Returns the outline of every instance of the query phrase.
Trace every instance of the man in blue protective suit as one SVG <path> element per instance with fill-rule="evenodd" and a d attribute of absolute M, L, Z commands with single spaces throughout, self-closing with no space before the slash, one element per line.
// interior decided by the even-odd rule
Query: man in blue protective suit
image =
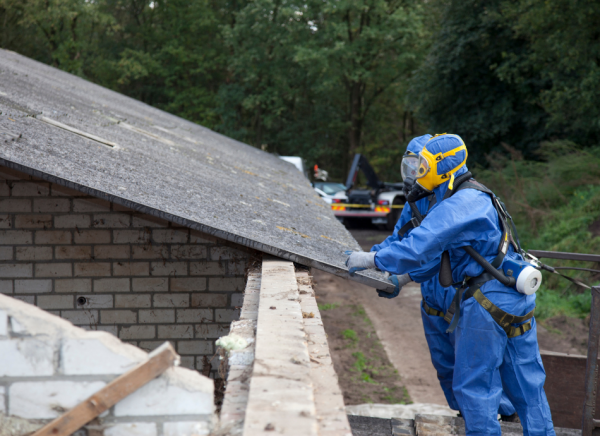
<path fill-rule="evenodd" d="M 420 284 L 423 301 L 421 308 L 421 313 L 425 335 L 429 347 L 432 363 L 436 370 L 439 381 L 450 408 L 454 410 L 459 410 L 452 388 L 452 384 L 454 368 L 454 332 L 448 334 L 449 322 L 443 319 L 450 307 L 456 291 L 452 286 L 448 287 L 441 286 L 437 274 L 432 278 Z M 411 223 L 413 215 L 410 207 L 405 207 L 396 226 L 392 235 L 387 238 L 381 243 L 373 246 L 370 252 L 376 252 L 391 245 L 409 234 L 413 227 Z M 408 145 L 404 158 L 405 163 L 402 167 L 402 177 L 408 185 L 410 177 L 415 175 L 410 173 L 416 170 L 416 166 L 409 164 L 416 158 L 432 135 L 425 135 L 413 139 Z M 503 420 L 510 421 L 517 420 L 514 408 L 504 393 L 503 394 L 498 412 Z M 422 216 L 426 216 L 429 211 L 435 207 L 436 203 L 435 195 L 433 194 L 416 201 L 415 205 Z M 391 293 L 380 292 L 380 297 L 393 298 Z"/>
<path fill-rule="evenodd" d="M 396 295 L 402 286 L 411 280 L 423 283 L 435 277 L 438 272 L 445 277 L 449 274 L 451 283 L 462 284 L 454 299 L 456 309 L 450 330 L 455 327 L 455 357 L 452 387 L 458 407 L 465 419 L 467 435 L 501 435 L 497 414 L 504 390 L 514 406 L 521 420 L 525 435 L 555 435 L 549 407 L 543 387 L 545 376 L 537 342 L 536 324 L 533 315 L 536 294 L 524 294 L 502 283 L 515 283 L 503 279 L 494 268 L 501 268 L 504 263 L 523 260 L 499 213 L 495 197 L 480 185 L 472 182 L 466 168 L 467 150 L 460 136 L 444 134 L 430 139 L 418 156 L 416 171 L 417 180 L 407 198 L 413 202 L 432 194 L 436 196 L 436 205 L 418 225 L 402 238 L 375 252 L 353 252 L 347 262 L 350 272 L 375 267 L 392 274 L 391 281 L 396 285 Z M 483 268 L 484 263 L 493 266 L 492 270 Z M 461 189 L 463 183 L 473 189 Z M 412 212 L 421 215 L 418 210 L 411 208 Z M 454 189 L 455 177 L 458 187 Z"/>

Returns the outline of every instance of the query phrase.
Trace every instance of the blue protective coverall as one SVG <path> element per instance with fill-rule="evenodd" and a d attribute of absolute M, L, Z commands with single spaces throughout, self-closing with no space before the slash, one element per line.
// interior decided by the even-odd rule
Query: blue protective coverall
<path fill-rule="evenodd" d="M 459 410 L 452 388 L 455 356 L 454 349 L 454 333 L 445 333 L 449 326 L 443 317 L 427 314 L 421 305 L 421 314 L 424 330 L 430 353 L 432 363 L 437 373 L 438 379 L 450 409 Z M 440 285 L 437 273 L 434 277 L 421 283 L 421 293 L 423 299 L 429 307 L 446 313 L 452 303 L 456 290 L 452 287 L 445 288 Z M 399 230 L 412 219 L 412 209 L 405 205 L 399 220 L 395 227 L 392 235 L 387 238 L 381 243 L 373 246 L 370 251 L 378 251 L 402 239 L 399 235 Z M 407 150 L 415 154 L 419 153 L 432 135 L 425 135 L 414 139 L 408 144 Z M 423 217 L 437 204 L 428 197 L 417 201 L 416 206 Z M 499 414 L 509 416 L 515 414 L 515 409 L 503 393 L 499 409 Z M 458 171 L 459 175 L 467 171 L 466 167 Z M 408 235 L 410 229 L 404 236 Z"/>
<path fill-rule="evenodd" d="M 549 407 L 544 390 L 545 373 L 539 352 L 535 319 L 531 319 L 532 329 L 520 336 L 508 338 L 505 332 L 473 297 L 461 303 L 461 318 L 455 333 L 455 356 L 452 387 L 459 409 L 465 418 L 467 435 L 501 435 L 497 415 L 504 390 L 519 414 L 525 435 L 555 435 Z M 447 182 L 434 189 L 437 202 L 419 227 L 414 229 L 404 237 L 377 251 L 375 262 L 378 269 L 399 275 L 409 273 L 412 279 L 419 283 L 426 283 L 437 278 L 441 256 L 444 251 L 449 250 L 454 282 L 462 282 L 465 276 L 476 277 L 483 273 L 483 268 L 460 247 L 470 245 L 490 262 L 496 257 L 502 233 L 498 217 L 488 194 L 472 189 L 463 189 L 444 201 L 443 197 L 448 187 Z M 521 316 L 535 308 L 535 294 L 527 296 L 492 279 L 481 287 L 482 293 L 498 307 L 511 314 Z M 511 248 L 506 256 L 521 258 Z M 464 172 L 464 168 L 457 172 L 456 177 Z M 430 150 L 434 154 L 440 151 Z"/>

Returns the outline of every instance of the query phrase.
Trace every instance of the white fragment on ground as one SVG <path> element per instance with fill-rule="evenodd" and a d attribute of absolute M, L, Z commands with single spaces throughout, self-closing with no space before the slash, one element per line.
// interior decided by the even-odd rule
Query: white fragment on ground
<path fill-rule="evenodd" d="M 220 338 L 214 343 L 218 346 L 228 351 L 232 351 L 239 350 L 244 348 L 248 345 L 248 341 L 240 336 L 236 334 L 232 334 Z"/>
<path fill-rule="evenodd" d="M 415 414 L 444 415 L 445 416 L 457 416 L 457 412 L 448 407 L 430 403 L 415 403 L 405 405 L 399 404 L 395 405 L 381 404 L 363 404 L 346 406 L 346 411 L 348 415 L 373 417 L 387 419 L 395 418 L 410 419 L 414 419 Z"/>

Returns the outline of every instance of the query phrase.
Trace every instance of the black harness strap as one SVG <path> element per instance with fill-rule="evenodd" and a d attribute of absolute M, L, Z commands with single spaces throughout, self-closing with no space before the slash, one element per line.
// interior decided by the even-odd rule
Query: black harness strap
<path fill-rule="evenodd" d="M 418 227 L 422 221 L 428 215 L 423 215 L 425 216 L 421 216 L 421 219 L 415 216 L 408 222 L 404 226 L 399 229 L 398 235 L 403 238 L 406 233 L 414 228 Z M 429 203 L 428 212 L 436 203 L 436 198 L 435 193 L 429 196 L 430 205 Z M 411 210 L 413 210 L 412 207 L 411 205 Z"/>

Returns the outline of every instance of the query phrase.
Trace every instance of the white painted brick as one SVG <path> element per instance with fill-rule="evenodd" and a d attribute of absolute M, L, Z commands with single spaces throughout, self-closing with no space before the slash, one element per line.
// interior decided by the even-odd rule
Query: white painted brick
<path fill-rule="evenodd" d="M 16 230 L 0 230 L 0 245 L 21 245 L 32 244 L 33 240 L 32 231 Z"/>
<path fill-rule="evenodd" d="M 117 294 L 115 297 L 115 308 L 147 308 L 151 307 L 151 295 L 130 295 L 126 294 L 122 295 Z"/>
<path fill-rule="evenodd" d="M 213 320 L 213 313 L 212 309 L 177 309 L 177 323 L 201 323 Z"/>
<path fill-rule="evenodd" d="M 6 277 L 4 278 L 15 277 L 32 277 L 33 273 L 32 264 L 9 264 L 5 263 L 0 265 L 0 277 Z"/>
<path fill-rule="evenodd" d="M 43 309 L 49 310 L 56 309 L 74 309 L 74 302 L 73 295 L 41 295 L 37 297 L 37 306 Z"/>
<path fill-rule="evenodd" d="M 143 244 L 149 242 L 150 238 L 150 234 L 143 230 L 113 230 L 113 243 L 118 244 L 126 244 L 130 243 L 139 244 Z"/>
<path fill-rule="evenodd" d="M 135 292 L 153 292 L 168 291 L 169 278 L 132 278 L 132 290 Z"/>
<path fill-rule="evenodd" d="M 141 245 L 132 246 L 132 259 L 165 259 L 169 257 L 168 247 L 164 245 L 152 245 L 147 244 Z"/>
<path fill-rule="evenodd" d="M 213 341 L 203 341 L 195 340 L 193 341 L 178 341 L 177 352 L 183 355 L 187 355 L 194 354 L 192 355 L 203 354 L 213 354 Z"/>
<path fill-rule="evenodd" d="M 113 262 L 113 275 L 118 276 L 149 276 L 149 262 L 129 262 L 121 261 L 119 262 Z"/>
<path fill-rule="evenodd" d="M 168 293 L 166 294 L 155 294 L 153 297 L 153 307 L 189 307 L 190 299 L 189 294 L 173 293 Z"/>
<path fill-rule="evenodd" d="M 122 327 L 120 332 L 119 337 L 124 340 L 139 339 L 154 339 L 156 335 L 155 329 L 155 325 L 136 325 L 128 327 Z"/>
<path fill-rule="evenodd" d="M 33 200 L 33 212 L 69 212 L 70 208 L 70 199 L 48 198 L 39 198 Z"/>
<path fill-rule="evenodd" d="M 171 323 L 175 322 L 175 310 L 169 309 L 163 309 L 161 310 L 156 309 L 152 310 L 139 310 L 139 323 Z"/>
<path fill-rule="evenodd" d="M 35 277 L 72 277 L 72 263 L 37 263 L 35 266 Z"/>
<path fill-rule="evenodd" d="M 207 247 L 200 245 L 171 245 L 171 254 L 172 258 L 179 260 L 180 259 L 206 259 L 207 255 Z"/>
<path fill-rule="evenodd" d="M 7 182 L 1 179 L 2 176 L 0 174 L 0 197 L 6 197 L 10 196 L 10 188 Z"/>
<path fill-rule="evenodd" d="M 12 223 L 11 216 L 7 214 L 0 214 L 0 228 L 5 229 L 13 228 L 12 227 Z"/>
<path fill-rule="evenodd" d="M 167 221 L 147 215 L 142 215 L 140 216 L 133 216 L 132 221 L 132 227 L 168 227 L 168 221 Z"/>
<path fill-rule="evenodd" d="M 0 202 L 0 212 L 15 212 L 19 213 L 27 212 L 31 212 L 32 205 L 31 200 L 25 199 L 2 199 Z"/>
<path fill-rule="evenodd" d="M 47 279 L 37 280 L 15 280 L 15 284 L 14 287 L 15 293 L 50 293 L 52 290 L 52 279 Z"/>
<path fill-rule="evenodd" d="M 13 291 L 13 281 L 11 280 L 0 280 L 0 293 L 5 294 L 11 294 Z"/>
<path fill-rule="evenodd" d="M 74 238 L 76 244 L 106 244 L 111 243 L 111 230 L 80 230 L 74 232 L 75 237 Z"/>
<path fill-rule="evenodd" d="M 22 301 L 26 303 L 34 305 L 35 303 L 35 298 L 34 296 L 30 296 L 14 295 L 12 297 L 20 301 Z"/>
<path fill-rule="evenodd" d="M 75 263 L 74 268 L 74 275 L 79 277 L 92 276 L 110 276 L 110 263 L 98 262 L 90 262 L 88 263 Z"/>
<path fill-rule="evenodd" d="M 114 412 L 115 417 L 132 416 L 175 415 L 212 415 L 214 409 L 213 400 L 213 381 L 193 371 L 182 368 L 171 368 L 160 377 L 150 382 L 115 405 Z"/>
<path fill-rule="evenodd" d="M 99 320 L 98 310 L 62 310 L 60 316 L 63 318 L 71 322 L 76 325 L 94 325 L 98 324 Z"/>
<path fill-rule="evenodd" d="M 0 337 L 4 337 L 8 336 L 8 316 L 6 312 L 2 310 L 0 310 Z"/>
<path fill-rule="evenodd" d="M 187 262 L 166 262 L 162 261 L 160 262 L 151 262 L 150 273 L 153 276 L 183 276 L 187 275 L 188 266 Z"/>
<path fill-rule="evenodd" d="M 188 421 L 184 422 L 167 422 L 163 424 L 163 436 L 202 436 L 210 434 L 210 428 L 208 422 L 193 422 Z"/>
<path fill-rule="evenodd" d="M 184 243 L 188 241 L 188 230 L 184 228 L 180 229 L 154 229 L 152 232 L 152 237 L 155 242 L 160 243 L 171 243 L 169 244 L 178 243 Z"/>
<path fill-rule="evenodd" d="M 192 325 L 188 324 L 189 325 L 162 325 L 158 326 L 158 339 L 192 339 L 193 337 L 194 330 Z"/>
<path fill-rule="evenodd" d="M 0 386 L 0 413 L 2 413 L 6 414 L 6 400 L 5 396 L 6 390 L 4 386 Z"/>
<path fill-rule="evenodd" d="M 34 246 L 25 246 L 23 247 L 16 247 L 16 259 L 20 261 L 35 260 L 52 260 L 52 247 Z"/>
<path fill-rule="evenodd" d="M 8 376 L 12 377 L 27 376 L 49 376 L 53 374 L 54 370 L 54 351 L 53 344 L 46 340 L 45 341 L 30 338 L 24 339 L 15 339 L 7 341 L 0 341 L 0 376 Z"/>
<path fill-rule="evenodd" d="M 55 249 L 55 253 L 56 259 L 92 259 L 92 247 L 83 245 L 79 246 L 80 245 L 71 245 L 67 246 L 57 246 Z"/>
<path fill-rule="evenodd" d="M 56 279 L 55 282 L 55 291 L 62 293 L 87 293 L 92 292 L 91 279 Z"/>
<path fill-rule="evenodd" d="M 128 259 L 130 256 L 130 252 L 131 250 L 129 245 L 105 245 L 101 246 L 94 246 L 94 255 L 96 259 Z"/>
<path fill-rule="evenodd" d="M 237 293 L 231 295 L 231 306 L 234 307 L 239 307 L 243 306 L 244 296 L 244 294 L 237 294 Z"/>
<path fill-rule="evenodd" d="M 244 278 L 210 278 L 208 287 L 209 291 L 243 291 L 245 288 L 245 282 Z"/>
<path fill-rule="evenodd" d="M 73 199 L 73 212 L 106 212 L 110 211 L 110 203 L 104 200 L 99 199 L 95 198 L 91 198 L 87 199 Z"/>
<path fill-rule="evenodd" d="M 55 228 L 75 228 L 80 229 L 89 228 L 91 223 L 90 215 L 70 214 L 68 215 L 63 215 L 55 216 L 54 220 L 54 224 Z"/>
<path fill-rule="evenodd" d="M 79 294 L 75 296 L 76 308 L 86 309 L 113 308 L 113 295 L 107 295 L 89 294 L 79 295 Z M 83 297 L 86 301 L 83 305 L 78 302 L 79 297 Z"/>
<path fill-rule="evenodd" d="M 197 277 L 193 278 L 170 278 L 170 291 L 175 292 L 188 292 L 201 291 L 206 290 L 206 278 L 202 277 Z"/>
<path fill-rule="evenodd" d="M 115 213 L 109 214 L 94 214 L 92 223 L 93 227 L 98 228 L 124 228 L 129 227 L 131 221 L 131 217 L 129 214 Z"/>
<path fill-rule="evenodd" d="M 64 339 L 61 349 L 61 373 L 67 375 L 90 375 L 113 374 L 121 374 L 135 366 L 146 359 L 146 353 L 133 347 L 119 343 L 109 336 L 104 336 L 106 333 L 99 333 L 96 335 L 104 335 L 96 338 L 75 339 L 71 338 Z"/>
<path fill-rule="evenodd" d="M 133 324 L 137 323 L 137 316 L 136 312 L 128 310 L 101 310 L 101 318 L 102 324 Z"/>
<path fill-rule="evenodd" d="M 194 307 L 206 308 L 211 307 L 220 307 L 222 308 L 227 307 L 227 300 L 228 296 L 227 294 L 205 293 L 192 293 L 192 299 L 191 306 Z"/>
<path fill-rule="evenodd" d="M 49 196 L 50 192 L 49 183 L 27 182 L 18 181 L 13 184 L 12 191 L 12 196 L 15 197 Z"/>
<path fill-rule="evenodd" d="M 231 247 L 223 246 L 218 247 L 214 246 L 210 248 L 210 256 L 211 260 L 215 261 L 230 260 L 237 260 L 239 261 L 247 259 L 249 257 L 248 253 Z"/>
<path fill-rule="evenodd" d="M 95 279 L 93 286 L 94 292 L 102 292 L 106 293 L 111 292 L 130 292 L 130 278 L 121 278 L 117 279 L 113 278 L 108 278 L 106 279 Z"/>
<path fill-rule="evenodd" d="M 213 243 L 215 239 L 211 236 L 203 233 L 196 230 L 191 230 L 190 233 L 190 243 L 208 244 Z"/>
<path fill-rule="evenodd" d="M 52 227 L 52 216 L 47 214 L 43 215 L 39 215 L 17 215 L 15 218 L 15 228 L 44 228 L 44 229 Z"/>
<path fill-rule="evenodd" d="M 12 260 L 13 258 L 13 247 L 11 246 L 3 246 L 1 247 L 0 248 L 0 260 L 4 261 L 5 260 Z"/>
<path fill-rule="evenodd" d="M 199 324 L 195 326 L 195 337 L 198 338 L 208 339 L 209 338 L 217 338 L 228 335 L 230 330 L 229 325 L 219 324 Z"/>
<path fill-rule="evenodd" d="M 238 320 L 240 314 L 240 310 L 236 309 L 215 309 L 215 322 L 230 322 Z"/>
<path fill-rule="evenodd" d="M 114 424 L 104 430 L 104 436 L 156 436 L 157 432 L 156 423 L 142 422 L 136 423 L 124 423 Z"/>
<path fill-rule="evenodd" d="M 200 262 L 190 262 L 190 275 L 206 276 L 211 275 L 225 275 L 226 273 L 225 262 L 216 262 L 202 261 Z"/>
<path fill-rule="evenodd" d="M 72 197 L 82 197 L 87 195 L 86 193 L 55 184 L 51 184 L 51 195 L 53 196 Z"/>
<path fill-rule="evenodd" d="M 51 419 L 56 417 L 63 413 L 62 410 L 70 409 L 104 387 L 107 383 L 98 381 L 92 382 L 54 381 L 42 381 L 38 382 L 21 382 L 13 383 L 9 388 L 9 414 L 28 419 Z"/>

